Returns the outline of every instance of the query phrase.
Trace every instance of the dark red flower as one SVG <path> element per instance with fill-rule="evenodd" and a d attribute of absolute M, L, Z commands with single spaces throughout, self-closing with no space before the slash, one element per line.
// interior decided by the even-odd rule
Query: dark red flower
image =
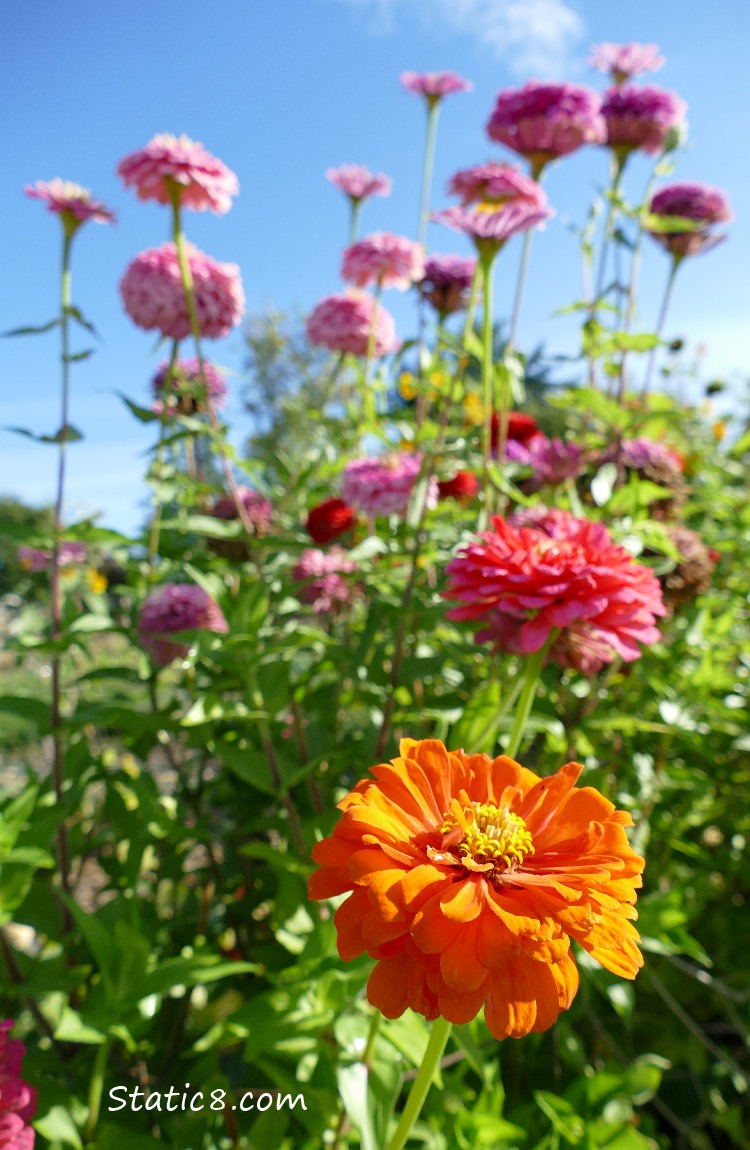
<path fill-rule="evenodd" d="M 306 530 L 314 542 L 320 545 L 331 541 L 337 538 L 352 528 L 356 521 L 356 511 L 340 498 L 331 498 L 324 501 L 315 507 L 309 512 L 306 524 Z"/>
<path fill-rule="evenodd" d="M 449 480 L 439 481 L 438 486 L 440 500 L 451 498 L 467 502 L 476 497 L 479 485 L 476 475 L 472 472 L 461 470 Z"/>
<path fill-rule="evenodd" d="M 540 434 L 540 430 L 534 418 L 530 415 L 522 412 L 511 411 L 508 418 L 507 441 L 526 444 L 536 435 Z M 497 451 L 499 444 L 499 428 L 500 422 L 498 412 L 493 412 L 491 422 L 491 445 L 493 453 Z"/>

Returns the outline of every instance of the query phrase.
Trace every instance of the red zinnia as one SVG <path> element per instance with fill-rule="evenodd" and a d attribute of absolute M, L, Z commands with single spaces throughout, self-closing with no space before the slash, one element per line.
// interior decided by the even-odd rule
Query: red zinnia
<path fill-rule="evenodd" d="M 351 529 L 356 524 L 356 511 L 341 498 L 331 498 L 324 501 L 310 510 L 306 524 L 306 530 L 314 542 L 320 545 L 330 542 Z"/>
<path fill-rule="evenodd" d="M 513 411 L 508 414 L 507 442 L 518 442 L 525 445 L 535 436 L 541 433 L 535 420 L 532 416 L 522 412 Z M 491 446 L 493 453 L 497 452 L 499 444 L 499 415 L 494 411 L 491 418 Z"/>
<path fill-rule="evenodd" d="M 472 472 L 461 470 L 450 480 L 439 481 L 438 486 L 440 500 L 454 498 L 460 501 L 467 502 L 476 497 L 479 486 L 477 476 Z"/>

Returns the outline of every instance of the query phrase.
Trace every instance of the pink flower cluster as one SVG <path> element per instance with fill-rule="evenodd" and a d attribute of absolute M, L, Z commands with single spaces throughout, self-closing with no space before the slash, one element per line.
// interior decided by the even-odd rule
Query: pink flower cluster
<path fill-rule="evenodd" d="M 357 570 L 357 566 L 342 548 L 334 546 L 327 551 L 311 548 L 303 551 L 293 571 L 293 579 L 305 584 L 301 589 L 299 595 L 301 602 L 311 605 L 315 614 L 328 614 L 350 602 L 352 597 L 352 587 L 346 576 Z"/>
<path fill-rule="evenodd" d="M 463 310 L 468 304 L 470 290 L 476 269 L 476 259 L 457 256 L 434 254 L 425 260 L 424 277 L 418 285 L 420 293 L 435 309 L 441 317 Z"/>
<path fill-rule="evenodd" d="M 18 560 L 23 568 L 34 573 L 38 573 L 49 568 L 52 562 L 52 551 L 28 546 L 20 546 L 17 552 Z M 58 564 L 60 568 L 79 565 L 85 562 L 87 553 L 85 545 L 81 543 L 62 541 L 58 553 Z"/>
<path fill-rule="evenodd" d="M 345 294 L 332 295 L 320 300 L 307 319 L 307 335 L 313 345 L 326 347 L 333 351 L 348 353 L 363 357 L 367 354 L 370 331 L 372 326 L 374 302 L 371 296 L 361 292 L 350 291 Z M 397 350 L 400 344 L 396 337 L 394 317 L 380 304 L 375 319 L 374 355 L 379 358 Z"/>
<path fill-rule="evenodd" d="M 575 151 L 583 145 L 603 143 L 607 136 L 600 110 L 600 99 L 596 92 L 584 86 L 572 84 L 546 84 L 530 81 L 521 88 L 501 91 L 498 95 L 486 129 L 491 139 L 503 144 L 528 158 L 536 175 L 546 163 Z"/>
<path fill-rule="evenodd" d="M 169 339 L 180 340 L 190 335 L 191 329 L 175 244 L 171 242 L 140 253 L 129 265 L 119 286 L 125 309 L 135 324 L 145 330 L 156 330 Z M 235 264 L 217 262 L 188 243 L 187 252 L 193 280 L 197 314 L 201 335 L 206 338 L 221 338 L 240 322 L 244 309 L 244 297 L 239 269 Z"/>
<path fill-rule="evenodd" d="M 217 214 L 224 214 L 230 210 L 233 196 L 238 195 L 239 187 L 236 175 L 219 160 L 208 153 L 201 144 L 184 135 L 177 137 L 165 132 L 154 137 L 144 148 L 134 152 L 121 160 L 116 170 L 126 186 L 134 186 L 139 199 L 143 201 L 153 200 L 162 204 L 170 204 L 175 193 L 179 198 L 180 205 L 195 211 L 211 210 Z"/>
<path fill-rule="evenodd" d="M 634 150 L 642 150 L 649 154 L 657 155 L 666 148 L 671 133 L 683 127 L 687 104 L 672 91 L 652 86 L 621 85 L 611 88 L 605 93 L 601 110 L 606 123 L 606 143 L 622 161 Z"/>
<path fill-rule="evenodd" d="M 100 202 L 93 199 L 89 190 L 71 182 L 56 178 L 50 181 L 38 181 L 33 185 L 28 185 L 23 189 L 26 196 L 40 200 L 47 205 L 48 210 L 65 218 L 70 226 L 92 220 L 99 223 L 114 222 L 116 218 L 115 213 Z"/>
<path fill-rule="evenodd" d="M 665 614 L 660 585 L 651 570 L 635 562 L 626 550 L 614 543 L 604 525 L 573 517 L 567 512 L 555 511 L 529 525 L 517 525 L 495 516 L 493 530 L 482 533 L 477 540 L 463 547 L 448 567 L 449 584 L 444 596 L 461 604 L 447 613 L 454 620 L 477 620 L 486 625 L 475 634 L 478 642 L 491 641 L 501 650 L 527 655 L 539 651 L 552 638 L 548 657 L 563 666 L 573 667 L 590 675 L 618 656 L 628 663 L 641 655 L 640 646 L 658 642 L 660 635 L 655 619 Z"/>
<path fill-rule="evenodd" d="M 424 276 L 424 252 L 421 245 L 402 236 L 383 232 L 375 232 L 354 243 L 344 251 L 341 270 L 342 278 L 360 288 L 365 288 L 375 283 L 385 288 L 394 288 L 405 291 Z"/>
<path fill-rule="evenodd" d="M 610 73 L 617 85 L 621 84 L 631 77 L 647 72 L 660 70 L 666 60 L 660 55 L 658 46 L 653 43 L 638 43 L 618 44 L 605 42 L 592 47 L 589 62 L 590 66 L 600 71 Z"/>
<path fill-rule="evenodd" d="M 699 183 L 679 183 L 665 187 L 655 194 L 650 205 L 650 212 L 656 216 L 675 217 L 695 221 L 697 226 L 692 230 L 663 232 L 649 228 L 651 236 L 673 255 L 680 258 L 708 250 L 720 242 L 725 236 L 713 234 L 709 229 L 716 223 L 731 221 L 734 217 L 727 197 L 722 190 Z"/>
<path fill-rule="evenodd" d="M 433 213 L 432 219 L 452 229 L 469 235 L 480 252 L 487 250 L 497 251 L 511 238 L 541 224 L 553 214 L 552 209 L 545 207 L 536 207 L 524 200 L 514 200 L 501 205 L 495 210 L 485 210 L 483 205 L 467 207 L 455 207 Z"/>
<path fill-rule="evenodd" d="M 383 456 L 357 459 L 348 462 L 344 468 L 342 484 L 342 496 L 346 503 L 356 506 L 368 517 L 396 515 L 402 518 L 406 516 L 413 489 L 420 473 L 422 458 L 420 453 L 394 453 Z M 425 505 L 431 510 L 437 506 L 439 495 L 437 479 L 433 475 L 429 481 Z"/>
<path fill-rule="evenodd" d="M 203 629 L 218 633 L 227 633 L 228 625 L 220 608 L 213 598 L 198 585 L 168 583 L 153 591 L 142 604 L 139 617 L 138 630 L 140 642 L 156 666 L 164 666 L 176 658 L 184 658 L 188 653 L 190 644 L 165 638 L 173 633 Z"/>
<path fill-rule="evenodd" d="M 449 71 L 425 73 L 417 73 L 408 71 L 401 74 L 400 81 L 405 90 L 413 94 L 424 96 L 429 103 L 435 103 L 448 95 L 469 91 L 473 89 L 473 84 L 456 73 Z"/>
<path fill-rule="evenodd" d="M 257 535 L 264 535 L 268 530 L 271 524 L 273 509 L 271 502 L 258 492 L 245 486 L 238 486 L 237 495 L 247 515 L 248 520 L 254 529 Z M 210 513 L 213 517 L 226 521 L 232 521 L 238 518 L 237 509 L 234 498 L 230 495 L 225 495 L 216 501 Z"/>
<path fill-rule="evenodd" d="M 355 203 L 361 203 L 374 195 L 387 196 L 391 193 L 392 181 L 388 176 L 381 173 L 372 174 L 365 166 L 350 164 L 326 170 L 326 178 Z"/>
<path fill-rule="evenodd" d="M 22 1041 L 8 1037 L 15 1024 L 11 1019 L 0 1022 L 0 1146 L 6 1150 L 34 1150 L 35 1132 L 30 1124 L 36 1111 L 37 1100 L 36 1090 L 21 1078 L 21 1066 L 26 1050 Z"/>
<path fill-rule="evenodd" d="M 491 162 L 456 172 L 449 182 L 447 189 L 449 194 L 459 196 L 464 207 L 474 204 L 493 205 L 500 206 L 510 201 L 523 201 L 536 208 L 547 208 L 547 197 L 539 183 L 510 165 Z"/>
<path fill-rule="evenodd" d="M 543 434 L 536 434 L 525 444 L 512 440 L 507 443 L 506 454 L 509 460 L 530 466 L 533 471 L 531 486 L 534 490 L 544 486 L 556 486 L 581 474 L 585 464 L 585 453 L 583 448 L 576 444 L 565 442 L 558 438 L 549 438 Z"/>
<path fill-rule="evenodd" d="M 217 409 L 225 405 L 227 394 L 227 387 L 224 378 L 214 365 L 204 361 L 202 371 L 200 362 L 196 357 L 177 361 L 170 375 L 170 361 L 163 361 L 152 380 L 152 387 L 157 400 L 152 407 L 158 414 L 181 409 L 187 414 L 200 409 L 205 397 L 204 389 Z M 164 392 L 168 380 L 169 388 Z"/>

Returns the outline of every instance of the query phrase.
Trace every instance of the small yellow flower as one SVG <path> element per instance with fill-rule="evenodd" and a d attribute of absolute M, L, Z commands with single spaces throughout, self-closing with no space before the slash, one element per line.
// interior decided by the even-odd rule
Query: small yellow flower
<path fill-rule="evenodd" d="M 475 426 L 481 426 L 484 421 L 484 405 L 478 396 L 475 393 L 471 392 L 465 396 L 463 403 L 464 412 L 469 423 Z"/>
<path fill-rule="evenodd" d="M 106 591 L 108 584 L 106 577 L 92 567 L 87 568 L 87 581 L 90 588 L 95 594 L 102 594 Z"/>
<path fill-rule="evenodd" d="M 716 441 L 721 442 L 726 434 L 726 423 L 722 420 L 717 420 L 713 425 L 713 434 Z"/>
<path fill-rule="evenodd" d="M 405 400 L 410 401 L 416 397 L 416 390 L 414 386 L 414 377 L 412 373 L 408 371 L 404 371 L 399 375 L 398 391 Z"/>

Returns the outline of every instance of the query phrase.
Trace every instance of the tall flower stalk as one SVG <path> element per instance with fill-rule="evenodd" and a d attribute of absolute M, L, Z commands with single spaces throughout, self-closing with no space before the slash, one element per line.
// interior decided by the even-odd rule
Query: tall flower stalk
<path fill-rule="evenodd" d="M 683 257 L 675 253 L 672 258 L 672 263 L 666 285 L 657 321 L 655 333 L 659 342 L 655 344 L 650 353 L 647 365 L 643 390 L 643 399 L 648 396 L 652 382 L 658 348 L 660 344 L 668 313 L 677 274 Z"/>

